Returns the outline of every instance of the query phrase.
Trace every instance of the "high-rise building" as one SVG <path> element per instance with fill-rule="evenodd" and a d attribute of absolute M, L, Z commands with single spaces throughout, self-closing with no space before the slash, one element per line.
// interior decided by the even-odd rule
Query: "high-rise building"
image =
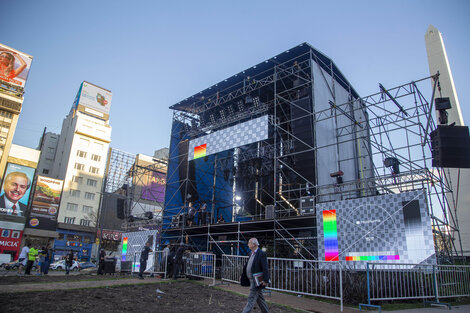
<path fill-rule="evenodd" d="M 42 149 L 44 156 L 39 164 L 41 174 L 53 178 L 64 180 L 64 185 L 59 208 L 57 230 L 59 234 L 59 238 L 55 240 L 56 258 L 73 250 L 79 259 L 90 260 L 91 253 L 100 202 L 108 149 L 111 138 L 111 127 L 108 121 L 112 94 L 110 91 L 84 81 L 81 85 L 73 106 L 69 114 L 64 119 L 60 135 L 46 133 L 43 140 Z M 54 155 L 53 167 L 50 167 L 50 158 Z"/>
<path fill-rule="evenodd" d="M 24 90 L 24 86 L 28 75 L 33 57 L 4 45 L 0 44 L 0 179 L 3 179 L 4 172 L 13 138 L 18 120 L 22 107 Z"/>

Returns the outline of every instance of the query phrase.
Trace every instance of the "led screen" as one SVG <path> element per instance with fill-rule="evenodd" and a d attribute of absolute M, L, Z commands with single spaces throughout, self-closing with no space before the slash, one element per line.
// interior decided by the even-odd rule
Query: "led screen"
<path fill-rule="evenodd" d="M 365 268 L 367 262 L 383 262 L 421 264 L 435 264 L 435 255 L 431 225 L 431 221 L 426 209 L 427 204 L 424 190 L 415 191 L 338 201 L 317 204 L 318 216 L 317 220 L 318 234 L 319 259 L 327 261 L 339 261 L 356 268 Z"/>

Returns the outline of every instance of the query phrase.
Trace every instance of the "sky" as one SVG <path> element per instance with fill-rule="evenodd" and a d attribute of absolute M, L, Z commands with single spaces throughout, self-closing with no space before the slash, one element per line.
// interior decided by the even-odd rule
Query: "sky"
<path fill-rule="evenodd" d="M 155 150 L 169 146 L 172 117 L 170 106 L 235 74 L 300 44 L 306 42 L 332 59 L 361 97 L 379 92 L 378 84 L 382 83 L 387 89 L 429 76 L 424 36 L 429 24 L 434 25 L 443 35 L 465 123 L 470 123 L 470 61 L 467 54 L 470 49 L 470 0 L 433 1 L 410 0 L 384 1 L 277 1 L 240 0 L 236 1 L 119 1 L 72 1 L 2 0 L 0 15 L 0 42 L 34 57 L 26 85 L 23 105 L 13 143 L 36 149 L 45 126 L 49 132 L 60 133 L 62 121 L 69 112 L 80 85 L 84 80 L 113 91 L 109 122 L 112 127 L 111 147 L 131 153 L 153 155 Z"/>

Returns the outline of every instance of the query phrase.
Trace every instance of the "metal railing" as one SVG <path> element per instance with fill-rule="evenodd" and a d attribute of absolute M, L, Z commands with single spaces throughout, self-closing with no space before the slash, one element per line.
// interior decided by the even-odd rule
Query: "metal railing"
<path fill-rule="evenodd" d="M 449 298 L 466 296 L 470 296 L 470 266 L 434 265 L 400 264 L 374 263 L 367 263 L 367 292 L 368 304 L 360 304 L 360 308 L 363 306 L 380 307 L 371 303 L 372 301 L 395 300 L 418 299 L 422 299 L 430 302 L 439 303 L 441 298 Z"/>
<path fill-rule="evenodd" d="M 216 273 L 216 255 L 210 253 L 200 252 L 196 252 L 187 254 L 184 265 L 184 274 L 188 276 L 198 277 L 213 280 L 213 285 L 215 285 Z"/>
<path fill-rule="evenodd" d="M 168 255 L 165 255 L 164 251 L 155 251 L 154 255 L 153 272 L 155 274 L 160 274 L 163 278 L 167 279 L 168 265 Z"/>
<path fill-rule="evenodd" d="M 309 260 L 290 259 L 278 258 L 268 258 L 268 264 L 271 280 L 267 289 L 311 296 L 333 299 L 340 301 L 341 312 L 343 309 L 342 267 L 339 262 L 332 262 Z M 249 257 L 244 256 L 222 255 L 222 268 L 221 273 L 223 281 L 239 283 L 243 268 Z"/>

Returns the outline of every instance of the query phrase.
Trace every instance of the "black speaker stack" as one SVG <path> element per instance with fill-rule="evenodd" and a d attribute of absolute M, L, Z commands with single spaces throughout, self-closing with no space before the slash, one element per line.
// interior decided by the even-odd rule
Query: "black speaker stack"
<path fill-rule="evenodd" d="M 438 125 L 436 130 L 430 133 L 432 152 L 432 166 L 435 167 L 458 168 L 470 168 L 470 138 L 468 126 L 460 126 Z"/>

